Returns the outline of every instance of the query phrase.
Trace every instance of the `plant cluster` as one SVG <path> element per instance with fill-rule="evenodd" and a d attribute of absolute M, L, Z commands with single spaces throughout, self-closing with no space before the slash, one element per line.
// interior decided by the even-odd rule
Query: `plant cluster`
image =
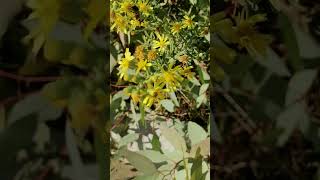
<path fill-rule="evenodd" d="M 138 170 L 138 174 L 134 175 L 138 179 L 210 179 L 209 150 L 210 142 L 209 135 L 209 105 L 208 96 L 210 77 L 207 70 L 210 62 L 209 55 L 209 1 L 194 1 L 164 2 L 156 0 L 120 0 L 111 2 L 111 27 L 112 37 L 111 42 L 113 65 L 111 65 L 114 80 L 111 85 L 115 92 L 111 98 L 111 115 L 115 120 L 112 130 L 113 162 L 110 175 L 116 179 L 127 178 L 117 174 L 123 161 L 120 157 L 123 157 Z M 134 146 L 138 144 L 138 148 Z"/>

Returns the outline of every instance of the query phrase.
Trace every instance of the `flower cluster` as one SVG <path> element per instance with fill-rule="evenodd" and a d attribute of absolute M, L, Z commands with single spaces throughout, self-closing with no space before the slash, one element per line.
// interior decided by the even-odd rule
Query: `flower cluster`
<path fill-rule="evenodd" d="M 208 7 L 205 11 L 197 8 L 186 10 L 182 10 L 177 7 L 162 4 L 155 0 L 151 1 L 136 0 L 120 0 L 116 1 L 112 1 L 111 16 L 111 29 L 115 36 L 121 36 L 127 38 L 128 44 L 123 44 L 119 47 L 125 47 L 121 50 L 123 53 L 122 57 L 118 61 L 118 71 L 119 83 L 126 83 L 128 87 L 123 90 L 129 96 L 135 104 L 150 108 L 154 105 L 156 109 L 161 101 L 166 99 L 170 99 L 170 95 L 174 94 L 183 89 L 187 90 L 193 82 L 198 82 L 198 86 L 200 85 L 196 71 L 197 62 L 209 63 L 208 51 L 209 47 L 208 34 L 207 30 L 209 25 L 208 14 Z M 179 10 L 176 14 L 167 14 L 168 10 L 175 8 Z M 135 40 L 130 42 L 130 38 Z"/>

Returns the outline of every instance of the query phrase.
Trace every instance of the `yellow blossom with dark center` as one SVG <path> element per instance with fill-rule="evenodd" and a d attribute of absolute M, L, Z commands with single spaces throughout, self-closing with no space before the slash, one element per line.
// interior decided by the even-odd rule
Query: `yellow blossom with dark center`
<path fill-rule="evenodd" d="M 177 22 L 173 24 L 171 28 L 171 32 L 174 34 L 179 33 L 182 27 L 182 24 L 178 22 Z"/>

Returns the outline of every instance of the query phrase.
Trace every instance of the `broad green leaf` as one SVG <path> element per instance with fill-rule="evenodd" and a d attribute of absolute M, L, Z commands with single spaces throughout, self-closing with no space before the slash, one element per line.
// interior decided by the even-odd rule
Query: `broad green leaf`
<path fill-rule="evenodd" d="M 196 100 L 197 104 L 196 108 L 198 108 L 204 103 L 207 101 L 207 97 L 206 94 L 203 94 L 199 96 L 199 98 L 198 96 Z"/>
<path fill-rule="evenodd" d="M 44 152 L 45 148 L 45 146 L 50 140 L 50 130 L 48 126 L 44 123 L 39 121 L 38 126 L 33 137 L 33 141 L 35 142 L 36 146 L 36 151 L 39 152 Z"/>
<path fill-rule="evenodd" d="M 207 83 L 205 84 L 203 84 L 200 88 L 199 95 L 201 95 L 205 93 L 209 87 L 209 84 Z"/>
<path fill-rule="evenodd" d="M 16 121 L 26 116 L 35 113 L 39 114 L 38 115 L 38 120 L 42 121 L 53 120 L 54 120 L 60 116 L 62 112 L 62 110 L 53 106 L 49 100 L 38 93 L 34 94 L 33 94 L 26 97 L 22 100 L 15 104 L 11 111 L 9 112 L 8 119 L 8 123 L 11 124 Z"/>
<path fill-rule="evenodd" d="M 204 180 L 205 178 L 205 174 L 202 173 L 202 168 L 203 170 L 202 164 L 203 160 L 201 155 L 200 157 L 199 150 L 196 154 L 196 157 L 194 161 L 193 162 L 191 169 L 191 180 Z"/>
<path fill-rule="evenodd" d="M 111 123 L 110 121 L 105 122 L 106 116 L 105 114 L 104 118 L 99 119 L 95 122 L 97 122 L 97 126 L 99 126 L 94 129 L 94 141 L 96 157 L 98 166 L 99 174 L 99 179 L 102 180 L 106 179 L 110 179 L 110 172 L 105 170 L 110 168 L 110 153 L 111 155 L 110 148 L 110 133 Z"/>
<path fill-rule="evenodd" d="M 190 157 L 194 157 L 195 156 L 198 149 L 199 147 L 200 149 L 200 154 L 203 156 L 208 156 L 210 153 L 210 138 L 208 138 L 192 146 L 190 152 Z"/>
<path fill-rule="evenodd" d="M 313 82 L 317 75 L 317 70 L 309 69 L 305 69 L 307 70 L 300 71 L 295 74 L 291 79 L 289 82 L 286 97 L 286 101 L 285 101 L 287 106 L 293 103 L 294 103 L 305 95 L 310 88 Z"/>
<path fill-rule="evenodd" d="M 172 101 L 173 100 L 164 99 L 166 100 L 161 100 L 160 102 L 163 107 L 168 111 L 170 112 L 174 112 L 174 105 Z"/>
<path fill-rule="evenodd" d="M 193 77 L 188 80 L 194 84 L 194 85 L 199 86 L 201 85 L 198 79 L 194 77 Z"/>
<path fill-rule="evenodd" d="M 143 150 L 136 152 L 146 157 L 152 161 L 152 162 L 157 163 L 163 162 L 168 160 L 168 158 L 163 154 L 158 151 L 150 150 Z"/>
<path fill-rule="evenodd" d="M 288 140 L 295 129 L 298 128 L 304 133 L 306 133 L 309 127 L 310 120 L 309 115 L 306 111 L 305 106 L 302 102 L 298 102 L 289 106 L 277 117 L 276 122 L 277 128 L 281 129 L 282 133 L 279 137 L 277 143 L 278 146 L 283 146 Z"/>
<path fill-rule="evenodd" d="M 185 152 L 187 149 L 185 139 L 173 128 L 172 127 L 170 128 L 162 126 L 160 128 L 161 133 L 165 138 L 165 139 L 169 141 L 171 145 L 175 147 L 175 149 L 180 151 Z"/>
<path fill-rule="evenodd" d="M 189 0 L 191 4 L 195 5 L 196 3 L 197 5 L 197 0 Z"/>
<path fill-rule="evenodd" d="M 76 142 L 76 138 L 68 120 L 67 119 L 65 130 L 66 142 L 66 146 L 68 154 L 69 155 L 72 167 L 73 175 L 73 180 L 77 180 L 75 179 L 81 180 L 85 180 L 86 178 L 86 176 L 83 162 L 78 148 Z"/>
<path fill-rule="evenodd" d="M 170 92 L 172 93 L 169 93 L 169 95 L 172 101 L 174 102 L 175 106 L 179 107 L 179 102 L 177 98 L 175 93 L 174 92 Z"/>
<path fill-rule="evenodd" d="M 136 180 L 161 180 L 162 178 L 161 179 L 161 174 L 157 172 L 157 173 L 150 175 L 138 176 L 135 178 L 133 179 Z"/>
<path fill-rule="evenodd" d="M 200 142 L 205 139 L 208 135 L 208 133 L 200 126 L 194 122 L 190 122 L 192 121 L 188 122 L 188 136 L 191 142 L 191 146 L 196 144 Z"/>
<path fill-rule="evenodd" d="M 266 53 L 264 56 L 260 55 L 257 56 L 256 61 L 259 64 L 263 66 L 269 70 L 270 71 L 280 76 L 289 76 L 290 74 L 290 73 L 285 63 L 271 48 L 267 48 Z"/>
<path fill-rule="evenodd" d="M 151 160 L 144 156 L 136 152 L 134 152 L 124 149 L 121 150 L 120 155 L 124 156 L 137 170 L 145 175 L 152 175 L 157 172 L 157 170 L 155 166 L 152 162 Z"/>
<path fill-rule="evenodd" d="M 161 145 L 159 140 L 159 136 L 158 138 L 157 134 L 153 134 L 153 137 L 151 142 L 152 146 L 152 148 L 153 150 L 161 152 Z"/>
<path fill-rule="evenodd" d="M 126 145 L 132 142 L 137 140 L 139 138 L 139 134 L 133 133 L 131 134 L 129 134 L 121 138 L 121 140 L 119 142 L 119 147 L 125 146 Z"/>
<path fill-rule="evenodd" d="M 300 56 L 299 46 L 298 45 L 295 32 L 294 31 L 293 26 L 288 17 L 285 15 L 281 13 L 279 15 L 279 20 L 280 30 L 281 30 L 284 42 L 285 45 L 288 50 L 288 60 L 292 68 L 296 71 L 298 71 L 302 69 L 303 67 L 303 63 Z"/>

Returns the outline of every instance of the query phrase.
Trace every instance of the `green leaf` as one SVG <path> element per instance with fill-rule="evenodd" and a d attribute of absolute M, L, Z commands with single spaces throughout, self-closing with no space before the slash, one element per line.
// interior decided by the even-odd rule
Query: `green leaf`
<path fill-rule="evenodd" d="M 317 70 L 309 69 L 305 69 L 307 70 L 300 71 L 295 74 L 291 79 L 289 82 L 288 87 L 287 93 L 286 95 L 286 99 L 285 103 L 287 106 L 295 102 L 303 97 L 307 92 L 310 88 L 313 83 L 313 82 L 317 75 Z"/>
<path fill-rule="evenodd" d="M 190 155 L 191 157 L 195 157 L 196 153 L 199 147 L 200 149 L 200 154 L 203 156 L 208 156 L 210 153 L 210 138 L 206 138 L 208 139 L 203 140 L 200 142 L 192 146 L 190 151 Z"/>
<path fill-rule="evenodd" d="M 170 92 L 169 95 L 171 99 L 178 108 L 179 106 L 179 102 L 177 98 L 175 93 L 174 92 Z"/>
<path fill-rule="evenodd" d="M 201 95 L 205 93 L 209 87 L 209 84 L 207 83 L 205 84 L 203 84 L 200 88 L 199 95 Z"/>
<path fill-rule="evenodd" d="M 16 121 L 31 114 L 36 113 L 38 116 L 38 120 L 43 121 L 51 120 L 55 120 L 61 115 L 62 111 L 62 110 L 53 106 L 49 100 L 38 93 L 36 93 L 28 96 L 14 105 L 14 106 L 10 112 L 8 118 L 8 123 L 11 124 Z"/>
<path fill-rule="evenodd" d="M 190 121 L 189 123 L 188 121 L 188 136 L 191 142 L 191 145 L 194 145 L 198 143 L 207 138 L 208 134 L 202 127 L 195 123 Z"/>
<path fill-rule="evenodd" d="M 161 133 L 170 143 L 176 150 L 181 150 L 179 151 L 185 152 L 187 149 L 185 140 L 175 129 L 171 127 L 172 128 L 164 127 L 163 124 L 160 128 Z"/>
<path fill-rule="evenodd" d="M 278 146 L 283 146 L 288 140 L 294 130 L 298 127 L 304 133 L 306 133 L 309 127 L 310 119 L 309 115 L 306 111 L 306 106 L 302 103 L 297 102 L 297 103 L 291 105 L 286 108 L 277 118 L 276 124 L 277 128 L 282 129 L 282 133 L 279 137 L 277 143 Z"/>
<path fill-rule="evenodd" d="M 164 99 L 166 100 L 161 100 L 160 102 L 163 107 L 168 111 L 170 112 L 174 112 L 174 105 L 172 101 L 173 100 Z"/>
<path fill-rule="evenodd" d="M 153 137 L 151 142 L 152 146 L 152 148 L 153 150 L 161 152 L 161 145 L 159 140 L 159 136 L 158 138 L 157 134 L 153 134 Z"/>
<path fill-rule="evenodd" d="M 204 180 L 204 176 L 205 177 L 202 173 L 202 164 L 203 160 L 201 156 L 200 157 L 199 152 L 198 150 L 196 154 L 196 158 L 193 162 L 191 169 L 191 180 Z"/>
<path fill-rule="evenodd" d="M 195 5 L 196 3 L 197 5 L 197 0 L 189 0 L 191 4 Z"/>
<path fill-rule="evenodd" d="M 97 121 L 98 127 L 95 129 L 94 140 L 95 147 L 96 157 L 98 163 L 99 169 L 99 179 L 102 180 L 106 179 L 110 179 L 110 172 L 105 170 L 110 168 L 110 133 L 107 133 L 106 130 L 110 130 L 110 121 L 108 121 L 106 125 L 105 122 L 103 118 Z"/>
<path fill-rule="evenodd" d="M 125 146 L 126 145 L 132 142 L 137 140 L 139 138 L 139 134 L 133 133 L 131 134 L 129 134 L 121 138 L 121 140 L 119 142 L 119 147 Z"/>
<path fill-rule="evenodd" d="M 152 161 L 152 162 L 156 163 L 160 163 L 168 160 L 168 158 L 164 155 L 158 151 L 150 150 L 143 150 L 136 152 L 146 157 Z"/>
<path fill-rule="evenodd" d="M 285 15 L 281 13 L 279 15 L 279 23 L 280 27 L 283 37 L 284 43 L 286 47 L 288 50 L 288 59 L 290 64 L 295 71 L 301 70 L 303 67 L 303 63 L 300 56 L 298 43 L 297 42 L 296 35 L 294 31 L 293 27 L 288 17 Z"/>
<path fill-rule="evenodd" d="M 261 65 L 268 69 L 270 71 L 280 76 L 290 76 L 290 73 L 285 63 L 271 48 L 267 48 L 266 53 L 264 56 L 260 55 L 257 56 L 256 62 Z"/>
<path fill-rule="evenodd" d="M 83 162 L 76 142 L 75 135 L 70 125 L 70 123 L 67 119 L 65 130 L 66 142 L 66 146 L 68 154 L 69 155 L 72 167 L 73 175 L 74 179 L 77 179 L 82 180 L 86 179 L 85 175 L 86 176 Z"/>
<path fill-rule="evenodd" d="M 199 108 L 202 104 L 206 102 L 207 98 L 206 94 L 203 94 L 199 96 L 199 98 L 198 96 L 196 100 L 197 104 L 196 108 Z"/>
<path fill-rule="evenodd" d="M 162 178 L 161 179 L 161 174 L 159 174 L 158 172 L 152 175 L 137 176 L 137 177 L 133 179 L 135 180 L 161 180 Z"/>
<path fill-rule="evenodd" d="M 152 175 L 156 173 L 157 171 L 157 170 L 155 166 L 152 162 L 151 160 L 144 156 L 138 153 L 130 151 L 126 149 L 122 149 L 119 153 L 121 155 L 125 157 L 137 170 L 145 175 Z"/>

